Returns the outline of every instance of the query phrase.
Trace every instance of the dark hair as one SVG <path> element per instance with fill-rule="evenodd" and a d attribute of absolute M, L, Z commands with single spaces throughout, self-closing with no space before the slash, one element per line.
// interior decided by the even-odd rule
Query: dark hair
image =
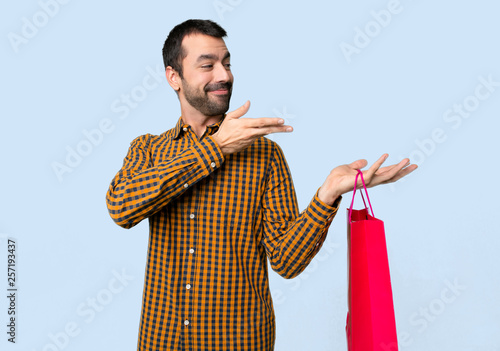
<path fill-rule="evenodd" d="M 228 35 L 226 31 L 218 24 L 210 20 L 190 19 L 174 27 L 170 32 L 164 44 L 163 51 L 163 58 L 165 67 L 170 66 L 179 73 L 180 77 L 183 78 L 182 73 L 182 60 L 188 55 L 182 47 L 182 42 L 185 36 L 193 34 L 202 34 L 218 38 L 222 38 Z"/>

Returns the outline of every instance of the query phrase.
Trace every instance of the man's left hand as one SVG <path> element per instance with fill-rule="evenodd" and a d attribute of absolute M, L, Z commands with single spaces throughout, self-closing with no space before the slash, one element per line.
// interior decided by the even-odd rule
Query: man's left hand
<path fill-rule="evenodd" d="M 347 165 L 342 165 L 335 168 L 331 171 L 324 183 L 319 190 L 318 195 L 321 201 L 327 204 L 332 205 L 339 196 L 353 190 L 358 168 L 359 170 L 367 166 L 367 160 L 361 159 Z M 392 183 L 400 179 L 414 171 L 418 166 L 410 163 L 407 157 L 397 164 L 380 168 L 389 155 L 384 154 L 367 170 L 363 172 L 363 177 L 367 187 L 373 187 L 382 184 Z M 362 181 L 358 177 L 357 188 L 362 187 Z"/>

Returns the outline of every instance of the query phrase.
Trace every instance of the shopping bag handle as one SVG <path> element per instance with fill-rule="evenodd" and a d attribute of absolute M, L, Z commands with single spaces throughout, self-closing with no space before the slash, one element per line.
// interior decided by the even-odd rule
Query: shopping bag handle
<path fill-rule="evenodd" d="M 349 210 L 349 224 L 351 221 L 351 217 L 354 201 L 355 196 L 357 189 L 356 184 L 357 186 L 358 177 L 360 176 L 362 181 L 363 187 L 364 188 L 360 190 L 360 192 L 362 196 L 365 207 L 366 209 L 366 203 L 363 195 L 363 191 L 362 190 L 364 189 L 372 215 L 374 218 L 374 214 L 368 194 L 366 186 L 364 180 L 363 175 L 361 170 L 357 170 L 358 172 L 355 179 L 354 186 L 353 195 L 351 203 Z"/>

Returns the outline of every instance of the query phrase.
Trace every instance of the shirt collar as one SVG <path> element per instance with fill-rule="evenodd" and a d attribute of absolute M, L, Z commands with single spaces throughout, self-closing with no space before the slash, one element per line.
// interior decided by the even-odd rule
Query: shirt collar
<path fill-rule="evenodd" d="M 184 133 L 184 128 L 190 128 L 189 124 L 184 123 L 181 116 L 178 121 L 175 127 L 174 128 L 174 139 L 176 139 L 180 137 L 181 133 Z M 217 122 L 211 125 L 207 126 L 207 130 L 206 130 L 205 134 L 211 135 L 217 132 L 220 126 L 226 115 L 224 114 L 222 118 Z"/>
<path fill-rule="evenodd" d="M 174 129 L 174 139 L 177 139 L 179 136 L 184 127 L 188 126 L 186 125 L 185 125 L 182 119 L 182 117 L 180 117 Z"/>

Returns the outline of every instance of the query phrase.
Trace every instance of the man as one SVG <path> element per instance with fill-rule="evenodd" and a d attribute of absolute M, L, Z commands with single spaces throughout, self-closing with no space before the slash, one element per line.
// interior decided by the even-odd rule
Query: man
<path fill-rule="evenodd" d="M 279 118 L 241 118 L 249 110 L 249 102 L 227 114 L 232 90 L 233 78 L 230 67 L 230 55 L 223 39 L 227 32 L 214 22 L 203 20 L 189 20 L 173 28 L 166 41 L 163 51 L 168 84 L 177 92 L 182 113 L 176 127 L 158 136 L 143 135 L 132 142 L 122 168 L 114 178 L 107 194 L 107 204 L 111 216 L 118 225 L 129 228 L 148 217 L 150 228 L 149 243 L 138 350 L 273 350 L 275 337 L 275 319 L 268 281 L 267 258 L 275 271 L 286 278 L 293 278 L 303 271 L 321 247 L 331 221 L 336 213 L 342 194 L 352 190 L 357 170 L 367 166 L 367 161 L 361 160 L 333 169 L 303 212 L 299 214 L 293 182 L 283 154 L 278 145 L 263 136 L 272 133 L 293 131 Z M 395 181 L 417 168 L 406 159 L 396 165 L 380 168 L 388 155 L 384 155 L 364 173 L 366 184 L 370 186 Z"/>

